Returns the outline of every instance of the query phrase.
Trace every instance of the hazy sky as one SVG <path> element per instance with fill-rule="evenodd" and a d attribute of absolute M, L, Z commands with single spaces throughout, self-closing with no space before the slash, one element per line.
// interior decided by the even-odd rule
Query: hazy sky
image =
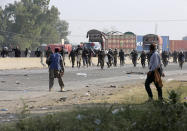
<path fill-rule="evenodd" d="M 170 36 L 170 39 L 182 39 L 183 36 L 187 35 L 187 0 L 51 0 L 50 5 L 56 6 L 59 10 L 61 14 L 61 19 L 66 20 L 69 24 L 69 29 L 71 32 L 69 39 L 72 43 L 78 43 L 82 41 L 87 41 L 86 36 L 87 31 L 91 29 L 97 29 L 102 31 L 105 30 L 116 30 L 122 32 L 131 31 L 138 35 L 144 35 L 150 33 L 155 33 L 155 26 L 157 23 L 157 34 L 162 35 L 166 35 Z M 16 0 L 0 0 L 0 6 L 3 6 L 8 3 L 12 3 Z"/>

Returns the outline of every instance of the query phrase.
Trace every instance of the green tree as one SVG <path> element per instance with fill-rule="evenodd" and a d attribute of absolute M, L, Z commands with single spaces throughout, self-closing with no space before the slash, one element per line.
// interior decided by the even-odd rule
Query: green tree
<path fill-rule="evenodd" d="M 0 44 L 6 44 L 12 47 L 17 46 L 18 46 L 23 49 L 27 47 L 27 48 L 31 47 L 33 49 L 39 46 L 40 44 L 45 43 L 47 44 L 60 42 L 62 38 L 67 39 L 68 32 L 68 28 L 69 26 L 67 22 L 59 18 L 60 14 L 57 8 L 53 6 L 49 9 L 49 4 L 50 0 L 22 0 L 18 2 L 15 2 L 12 4 L 6 5 L 4 11 L 1 7 L 0 10 L 0 24 L 2 25 L 0 28 Z"/>

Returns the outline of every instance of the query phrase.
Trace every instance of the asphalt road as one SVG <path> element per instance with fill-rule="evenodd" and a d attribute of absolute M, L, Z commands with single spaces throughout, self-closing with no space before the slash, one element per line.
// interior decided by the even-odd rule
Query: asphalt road
<path fill-rule="evenodd" d="M 64 81 L 65 85 L 65 90 L 71 90 L 73 91 L 62 93 L 58 93 L 59 88 L 57 80 L 55 81 L 53 93 L 48 92 L 48 68 L 40 69 L 34 69 L 12 70 L 0 70 L 0 122 L 8 122 L 11 120 L 17 120 L 16 115 L 11 114 L 12 112 L 15 113 L 17 109 L 19 109 L 22 102 L 20 102 L 20 98 L 22 98 L 28 102 L 36 104 L 36 108 L 40 108 L 41 102 L 43 106 L 49 105 L 50 102 L 54 103 L 52 96 L 58 95 L 59 98 L 65 95 L 72 95 L 72 93 L 78 93 L 83 91 L 89 87 L 89 89 L 93 89 L 97 90 L 101 87 L 107 87 L 112 85 L 115 86 L 124 86 L 125 84 L 129 84 L 144 83 L 146 77 L 146 73 L 148 70 L 148 68 L 143 69 L 139 63 L 138 66 L 134 67 L 131 65 L 126 65 L 123 67 L 119 67 L 106 68 L 102 71 L 99 67 L 93 66 L 95 67 L 83 68 L 83 67 L 79 69 L 75 68 L 69 68 L 69 67 L 65 69 Z M 163 80 L 187 80 L 187 66 L 185 63 L 183 70 L 179 70 L 178 64 L 171 63 L 167 68 L 164 68 L 164 73 L 165 71 L 166 76 Z M 75 99 L 76 103 L 79 100 Z M 107 90 L 109 88 L 103 88 Z"/>
<path fill-rule="evenodd" d="M 77 68 L 69 68 L 69 67 L 65 69 L 64 81 L 66 90 L 70 90 L 79 88 L 87 86 L 100 86 L 108 84 L 119 83 L 133 82 L 137 82 L 137 80 L 141 80 L 146 78 L 146 73 L 148 70 L 148 68 L 143 69 L 139 63 L 137 67 L 133 67 L 132 65 L 126 65 L 123 67 L 115 67 L 107 68 L 106 65 L 104 70 L 102 70 L 98 67 L 94 66 L 94 67 L 85 68 L 83 67 L 79 69 Z M 0 73 L 0 93 L 5 92 L 15 92 L 17 93 L 25 91 L 34 92 L 44 92 L 48 91 L 48 69 L 46 68 L 44 69 L 35 69 L 13 70 L 1 70 Z M 185 63 L 182 71 L 179 69 L 178 64 L 175 64 L 171 63 L 165 68 L 164 69 L 166 76 L 170 77 L 174 75 L 187 73 L 187 66 Z M 59 90 L 58 83 L 56 79 L 55 81 L 54 88 L 55 90 Z M 0 96 L 0 100 L 3 99 L 1 94 Z"/>

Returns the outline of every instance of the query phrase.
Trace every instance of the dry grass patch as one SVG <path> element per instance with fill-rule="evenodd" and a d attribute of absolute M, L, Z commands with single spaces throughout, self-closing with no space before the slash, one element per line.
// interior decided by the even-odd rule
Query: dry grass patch
<path fill-rule="evenodd" d="M 145 102 L 148 98 L 143 82 L 142 84 L 132 85 L 128 85 L 118 88 L 112 90 L 112 93 L 104 97 L 99 98 L 101 99 L 96 99 L 96 100 L 92 102 L 96 103 L 101 103 L 105 102 L 110 103 L 117 103 L 122 104 L 120 103 L 133 104 L 137 104 Z M 164 84 L 163 91 L 163 97 L 166 99 L 168 99 L 168 92 L 172 91 L 170 90 L 175 90 L 180 93 L 181 93 L 181 102 L 187 101 L 183 98 L 187 97 L 187 82 L 179 81 L 174 81 L 166 82 L 166 81 L 162 84 Z M 157 91 L 155 86 L 152 82 L 151 87 L 153 94 L 155 100 L 158 99 L 157 95 Z"/>

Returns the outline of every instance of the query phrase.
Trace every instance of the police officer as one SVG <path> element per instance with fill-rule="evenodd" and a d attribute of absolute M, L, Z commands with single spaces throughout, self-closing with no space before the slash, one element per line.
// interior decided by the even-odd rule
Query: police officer
<path fill-rule="evenodd" d="M 35 55 L 36 57 L 40 57 L 42 53 L 39 49 L 38 47 L 36 51 L 35 50 Z"/>
<path fill-rule="evenodd" d="M 83 66 L 87 65 L 88 68 L 88 55 L 89 53 L 87 48 L 85 46 L 82 53 L 83 65 Z"/>
<path fill-rule="evenodd" d="M 135 68 L 136 66 L 138 55 L 137 51 L 134 49 L 133 49 L 132 53 L 131 51 L 132 62 L 134 65 Z"/>
<path fill-rule="evenodd" d="M 120 66 L 124 66 L 124 64 L 125 54 L 123 50 L 121 49 L 119 52 L 120 64 Z"/>
<path fill-rule="evenodd" d="M 53 53 L 49 45 L 48 48 L 46 52 L 46 58 L 47 58 Z"/>
<path fill-rule="evenodd" d="M 60 52 L 60 53 L 63 59 L 64 65 L 65 67 L 65 50 L 63 45 Z"/>
<path fill-rule="evenodd" d="M 15 53 L 15 57 L 21 57 L 21 52 L 19 48 L 17 47 L 14 49 L 13 50 Z"/>
<path fill-rule="evenodd" d="M 180 67 L 182 69 L 183 64 L 185 60 L 185 57 L 183 51 L 180 51 L 178 55 L 179 68 Z"/>
<path fill-rule="evenodd" d="M 145 66 L 146 54 L 143 50 L 141 54 L 142 55 L 140 55 L 142 67 L 144 68 Z"/>
<path fill-rule="evenodd" d="M 113 54 L 114 58 L 114 66 L 117 66 L 117 62 L 118 52 L 116 47 Z"/>
<path fill-rule="evenodd" d="M 25 57 L 29 56 L 28 55 L 28 48 L 26 48 L 24 52 Z"/>
<path fill-rule="evenodd" d="M 98 49 L 97 58 L 98 56 L 98 61 L 97 66 L 101 65 L 100 64 L 101 52 L 101 48 L 99 51 Z"/>
<path fill-rule="evenodd" d="M 55 48 L 55 53 L 51 54 L 48 58 L 47 61 L 46 61 L 49 66 L 49 90 L 50 92 L 54 84 L 54 78 L 58 78 L 58 82 L 60 87 L 60 91 L 63 92 L 64 90 L 64 84 L 62 78 L 62 77 L 64 74 L 64 69 L 63 60 L 62 56 L 58 53 L 59 51 L 59 49 L 57 48 Z"/>
<path fill-rule="evenodd" d="M 82 52 L 82 48 L 80 46 L 79 44 L 76 50 L 77 62 L 77 67 L 80 68 L 81 64 Z"/>
<path fill-rule="evenodd" d="M 162 61 L 165 67 L 166 67 L 168 63 L 169 53 L 168 55 L 167 51 L 163 51 L 162 54 Z"/>
<path fill-rule="evenodd" d="M 173 62 L 176 63 L 177 63 L 178 52 L 175 50 L 173 53 Z"/>
<path fill-rule="evenodd" d="M 104 61 L 105 57 L 105 52 L 103 48 L 100 52 L 100 57 L 99 55 L 100 59 L 100 64 L 102 70 L 104 68 L 104 64 L 105 60 Z"/>
<path fill-rule="evenodd" d="M 76 53 L 74 48 L 73 51 L 72 49 L 69 55 L 69 60 L 71 57 L 72 67 L 73 69 L 74 67 L 75 61 Z"/>
<path fill-rule="evenodd" d="M 96 53 L 90 48 L 88 50 L 88 63 L 90 67 L 92 63 L 92 55 Z"/>
<path fill-rule="evenodd" d="M 108 67 L 109 69 L 112 65 L 113 57 L 113 53 L 112 49 L 109 49 L 107 56 L 108 56 Z"/>
<path fill-rule="evenodd" d="M 8 55 L 8 48 L 7 47 L 3 47 L 1 54 L 2 57 L 7 57 Z"/>
<path fill-rule="evenodd" d="M 151 54 L 152 56 L 152 52 L 148 52 L 147 54 L 146 52 L 146 56 L 148 64 L 149 65 Z"/>

